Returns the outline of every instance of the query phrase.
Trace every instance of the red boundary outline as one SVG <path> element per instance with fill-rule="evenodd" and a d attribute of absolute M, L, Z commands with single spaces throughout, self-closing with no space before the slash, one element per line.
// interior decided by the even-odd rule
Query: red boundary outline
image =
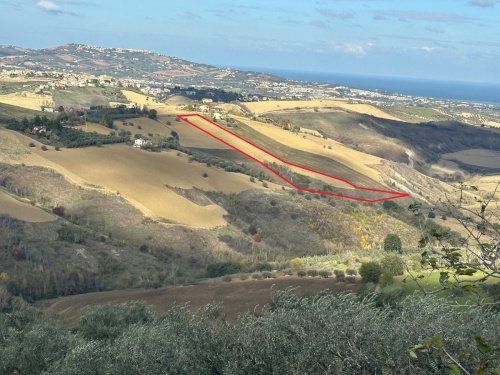
<path fill-rule="evenodd" d="M 297 190 L 311 193 L 337 197 L 341 198 L 373 203 L 389 200 L 397 199 L 410 196 L 409 194 L 395 191 L 370 188 L 358 186 L 351 182 L 342 178 L 321 172 L 286 161 L 229 130 L 199 114 L 181 114 L 176 116 L 181 120 L 235 150 L 258 163 Z M 301 169 L 343 182 L 351 186 L 357 190 L 367 191 L 389 194 L 392 196 L 376 199 L 368 199 L 346 195 L 328 192 L 305 188 L 298 186 L 261 161 L 226 141 L 195 124 L 187 118 L 196 116 L 209 123 L 256 148 L 284 164 Z"/>

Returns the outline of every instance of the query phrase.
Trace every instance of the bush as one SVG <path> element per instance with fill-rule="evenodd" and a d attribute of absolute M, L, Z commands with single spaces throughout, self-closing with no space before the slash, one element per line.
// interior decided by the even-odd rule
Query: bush
<path fill-rule="evenodd" d="M 46 151 L 48 150 L 47 146 L 43 145 L 41 146 L 41 150 Z"/>
<path fill-rule="evenodd" d="M 258 231 L 256 225 L 252 224 L 248 227 L 248 233 L 253 236 L 253 235 L 257 234 Z"/>
<path fill-rule="evenodd" d="M 29 143 L 29 147 L 34 148 L 32 147 L 36 147 L 35 143 L 31 142 Z"/>
<path fill-rule="evenodd" d="M 242 267 L 239 263 L 231 262 L 224 262 L 220 263 L 217 263 L 208 265 L 207 268 L 207 276 L 211 278 L 216 277 L 225 276 L 223 275 L 233 274 L 241 272 Z"/>
<path fill-rule="evenodd" d="M 263 278 L 262 274 L 258 273 L 254 273 L 256 274 L 252 274 L 252 279 L 260 280 L 264 279 Z"/>
<path fill-rule="evenodd" d="M 62 217 L 64 217 L 65 213 L 65 207 L 63 206 L 57 206 L 53 208 L 52 211 L 55 215 Z"/>
<path fill-rule="evenodd" d="M 231 282 L 232 280 L 231 276 L 227 275 L 225 276 L 221 279 L 225 282 Z"/>
<path fill-rule="evenodd" d="M 306 271 L 302 270 L 298 270 L 300 271 L 297 271 L 297 276 L 301 277 L 305 277 L 307 275 Z"/>
<path fill-rule="evenodd" d="M 347 275 L 354 276 L 358 275 L 357 274 L 357 270 L 355 269 L 347 269 L 346 271 Z"/>
<path fill-rule="evenodd" d="M 205 178 L 208 178 L 208 173 L 205 172 L 201 175 Z"/>
<path fill-rule="evenodd" d="M 431 211 L 429 212 L 427 217 L 431 219 L 433 219 L 437 216 L 436 215 L 433 211 Z"/>
<path fill-rule="evenodd" d="M 60 147 L 58 146 L 56 146 L 55 149 L 55 151 L 60 151 Z"/>
<path fill-rule="evenodd" d="M 262 272 L 263 279 L 264 278 L 268 279 L 271 278 L 276 278 L 276 275 L 275 274 L 271 272 L 265 271 L 266 272 Z"/>
<path fill-rule="evenodd" d="M 384 242 L 384 250 L 386 251 L 397 252 L 401 253 L 402 251 L 402 245 L 401 240 L 397 234 L 389 234 L 385 237 Z"/>
<path fill-rule="evenodd" d="M 348 275 L 350 276 L 346 276 L 346 278 L 345 278 L 347 283 L 354 284 L 356 281 L 356 277 L 352 275 Z"/>
<path fill-rule="evenodd" d="M 307 273 L 307 275 L 311 277 L 315 277 L 318 276 L 318 271 L 316 270 L 308 270 Z"/>
<path fill-rule="evenodd" d="M 273 266 L 271 264 L 267 263 L 257 263 L 255 267 L 255 270 L 258 271 L 271 271 L 273 270 Z"/>
<path fill-rule="evenodd" d="M 144 244 L 143 244 L 139 247 L 139 251 L 143 253 L 147 253 L 149 252 L 149 248 L 148 245 Z"/>
<path fill-rule="evenodd" d="M 345 272 L 342 270 L 334 270 L 334 272 L 336 279 L 337 282 L 344 282 L 345 280 Z"/>
<path fill-rule="evenodd" d="M 323 278 L 327 278 L 331 276 L 332 274 L 332 272 L 328 270 L 320 270 L 318 273 L 319 276 Z"/>
<path fill-rule="evenodd" d="M 245 279 L 246 281 L 249 277 L 249 275 L 248 274 L 241 274 L 240 276 L 240 280 L 244 281 Z"/>
<path fill-rule="evenodd" d="M 370 261 L 372 262 L 362 263 L 362 264 L 359 270 L 359 274 L 361 275 L 363 283 L 367 283 L 371 282 L 372 283 L 377 284 L 381 275 L 382 271 L 380 264 L 374 261 Z"/>
<path fill-rule="evenodd" d="M 395 209 L 399 207 L 397 203 L 391 200 L 385 200 L 382 205 L 384 210 L 391 210 Z"/>
<path fill-rule="evenodd" d="M 299 258 L 293 258 L 290 262 L 290 267 L 293 269 L 303 269 L 305 265 L 304 264 L 303 260 Z"/>
<path fill-rule="evenodd" d="M 404 290 L 402 285 L 398 283 L 394 283 L 389 285 L 382 288 L 377 296 L 377 304 L 383 306 L 387 305 L 391 306 L 395 306 L 400 300 L 403 295 Z"/>
<path fill-rule="evenodd" d="M 393 284 L 394 281 L 393 276 L 392 274 L 384 272 L 383 271 L 379 279 L 379 284 L 383 287 L 387 286 L 388 285 Z"/>
<path fill-rule="evenodd" d="M 396 276 L 403 275 L 405 267 L 405 262 L 401 257 L 396 254 L 389 254 L 384 256 L 380 262 L 381 267 L 383 273 L 386 273 L 392 276 Z"/>

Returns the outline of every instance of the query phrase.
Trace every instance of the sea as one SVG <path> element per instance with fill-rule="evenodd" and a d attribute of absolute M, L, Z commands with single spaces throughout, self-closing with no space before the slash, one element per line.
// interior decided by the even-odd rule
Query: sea
<path fill-rule="evenodd" d="M 251 67 L 232 67 L 241 70 L 248 71 L 263 72 L 289 79 L 298 80 L 314 83 L 322 83 L 346 86 L 353 88 L 368 90 L 375 90 L 390 93 L 397 93 L 412 96 L 487 104 L 500 105 L 500 83 L 486 83 L 419 79 L 395 77 L 389 77 L 332 73 L 310 72 Z"/>

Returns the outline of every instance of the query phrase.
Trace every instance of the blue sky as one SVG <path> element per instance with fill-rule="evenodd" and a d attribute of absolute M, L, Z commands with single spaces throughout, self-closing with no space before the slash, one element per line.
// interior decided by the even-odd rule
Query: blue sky
<path fill-rule="evenodd" d="M 500 0 L 297 0 L 165 0 L 161 1 L 75 0 L 0 0 L 0 44 L 10 44 L 33 48 L 41 48 L 72 42 L 114 47 L 142 48 L 203 63 L 233 66 L 248 66 L 341 73 L 473 81 L 500 82 Z"/>

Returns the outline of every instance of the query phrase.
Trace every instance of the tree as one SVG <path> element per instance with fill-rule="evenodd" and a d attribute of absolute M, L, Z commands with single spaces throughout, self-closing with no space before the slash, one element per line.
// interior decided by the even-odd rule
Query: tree
<path fill-rule="evenodd" d="M 403 259 L 399 255 L 395 254 L 389 254 L 385 256 L 380 262 L 382 270 L 382 272 L 392 276 L 396 276 L 403 275 L 405 267 L 405 263 Z"/>
<path fill-rule="evenodd" d="M 385 237 L 384 242 L 384 249 L 385 251 L 396 252 L 402 253 L 402 244 L 401 240 L 397 234 L 389 234 Z"/>
<path fill-rule="evenodd" d="M 113 126 L 113 119 L 110 114 L 106 114 L 103 118 L 103 120 L 102 120 L 105 126 L 109 127 L 107 128 L 112 128 Z"/>
<path fill-rule="evenodd" d="M 156 120 L 157 118 L 157 110 L 153 109 L 149 110 L 148 114 L 148 118 Z"/>
<path fill-rule="evenodd" d="M 382 205 L 384 210 L 391 210 L 396 208 L 400 206 L 395 202 L 391 200 L 385 200 Z"/>
<path fill-rule="evenodd" d="M 363 263 L 361 266 L 359 270 L 359 274 L 361 275 L 363 283 L 367 283 L 372 282 L 372 283 L 377 284 L 379 280 L 382 273 L 382 269 L 379 263 L 378 263 L 374 261 L 369 261 L 371 262 Z"/>

